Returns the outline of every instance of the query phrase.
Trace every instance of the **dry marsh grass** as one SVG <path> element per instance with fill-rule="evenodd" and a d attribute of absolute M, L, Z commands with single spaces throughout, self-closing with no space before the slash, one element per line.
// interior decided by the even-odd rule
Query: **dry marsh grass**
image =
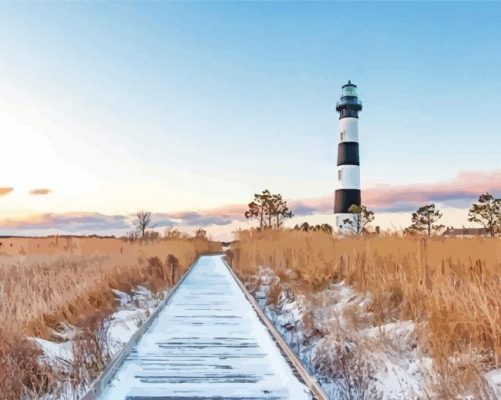
<path fill-rule="evenodd" d="M 105 315 L 115 308 L 117 300 L 110 289 L 128 291 L 140 284 L 148 287 L 155 291 L 165 289 L 178 279 L 201 253 L 220 251 L 220 244 L 200 238 L 163 239 L 145 242 L 138 241 L 130 242 L 112 238 L 84 238 L 70 237 L 62 238 L 52 237 L 48 238 L 0 238 L 0 361 L 0 392 L 3 399 L 18 399 L 27 392 L 42 393 L 56 377 L 51 376 L 50 370 L 36 361 L 40 353 L 35 346 L 24 338 L 31 336 L 49 337 L 53 329 L 63 322 L 83 326 L 96 315 Z"/>
<path fill-rule="evenodd" d="M 330 283 L 344 280 L 359 291 L 370 293 L 372 300 L 371 309 L 377 322 L 381 324 L 396 319 L 413 319 L 420 328 L 418 333 L 424 351 L 433 357 L 439 380 L 436 384 L 447 398 L 460 393 L 466 386 L 478 383 L 481 379 L 479 372 L 501 366 L 501 238 L 480 238 L 403 237 L 397 234 L 388 235 L 336 238 L 324 233 L 286 230 L 282 231 L 241 231 L 230 252 L 233 266 L 243 279 L 247 276 L 255 274 L 259 266 L 269 266 L 282 279 L 288 279 L 295 290 L 305 292 L 320 290 Z M 477 388 L 476 393 L 481 393 L 482 388 Z"/>

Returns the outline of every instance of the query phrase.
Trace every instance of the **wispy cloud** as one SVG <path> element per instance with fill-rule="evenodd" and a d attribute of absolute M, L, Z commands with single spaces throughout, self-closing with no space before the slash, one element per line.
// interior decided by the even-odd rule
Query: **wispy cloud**
<path fill-rule="evenodd" d="M 7 219 L 0 221 L 0 229 L 7 230 L 60 230 L 68 232 L 77 232 L 100 231 L 115 229 L 124 229 L 129 227 L 128 221 L 127 217 L 120 215 L 105 215 L 98 213 L 78 213 L 69 213 L 55 214 L 51 213 L 35 215 L 27 218 L 11 219 Z"/>
<path fill-rule="evenodd" d="M 14 190 L 12 187 L 0 187 L 0 196 L 4 196 L 10 193 Z"/>
<path fill-rule="evenodd" d="M 30 195 L 47 195 L 52 192 L 52 190 L 45 188 L 39 188 L 31 190 L 29 192 Z"/>

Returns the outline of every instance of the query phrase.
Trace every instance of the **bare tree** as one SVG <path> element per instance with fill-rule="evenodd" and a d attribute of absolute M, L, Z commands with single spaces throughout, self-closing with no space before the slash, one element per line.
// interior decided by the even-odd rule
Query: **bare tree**
<path fill-rule="evenodd" d="M 151 213 L 146 211 L 141 210 L 136 213 L 136 218 L 133 220 L 133 224 L 135 228 L 137 233 L 141 238 L 145 238 L 146 229 L 147 229 L 151 222 Z"/>

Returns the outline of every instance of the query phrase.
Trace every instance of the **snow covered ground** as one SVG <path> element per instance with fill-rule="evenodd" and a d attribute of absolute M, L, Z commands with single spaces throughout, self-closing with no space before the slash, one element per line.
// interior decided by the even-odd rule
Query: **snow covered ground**
<path fill-rule="evenodd" d="M 157 295 L 145 287 L 139 286 L 130 294 L 116 290 L 113 291 L 119 302 L 116 311 L 106 318 L 103 330 L 106 342 L 103 347 L 109 351 L 108 357 L 113 358 L 130 339 L 137 330 L 153 311 L 156 307 L 168 293 L 168 290 Z M 73 326 L 63 323 L 53 333 L 53 340 L 47 340 L 39 338 L 31 338 L 43 351 L 42 361 L 48 363 L 55 369 L 63 372 L 63 375 L 67 375 L 71 369 L 71 365 L 74 361 L 74 350 L 75 340 L 78 330 Z M 78 386 L 71 385 L 69 380 L 60 382 L 60 386 L 55 389 L 54 393 L 47 394 L 42 400 L 72 400 L 80 398 L 84 394 L 91 383 L 90 379 Z"/>
<path fill-rule="evenodd" d="M 116 400 L 143 395 L 176 398 L 217 398 L 221 396 L 249 398 L 291 399 L 298 400 L 312 398 L 309 390 L 296 376 L 232 276 L 219 256 L 203 256 L 134 348 L 101 398 Z M 116 354 L 133 335 L 158 303 L 160 299 L 144 288 L 139 288 L 131 295 L 118 291 L 114 292 L 120 302 L 118 309 L 105 320 L 104 339 L 112 354 Z M 78 331 L 70 325 L 61 325 L 51 341 L 33 338 L 44 352 L 44 360 L 60 370 L 71 371 L 71 364 L 77 362 L 78 356 L 74 346 Z M 74 387 L 69 380 L 61 382 L 57 392 L 45 396 L 43 400 L 80 399 L 92 382 L 84 376 L 85 383 Z"/>
<path fill-rule="evenodd" d="M 414 321 L 394 321 L 376 327 L 372 314 L 367 311 L 371 301 L 370 296 L 358 293 L 344 283 L 333 284 L 324 290 L 307 296 L 295 293 L 285 284 L 281 284 L 271 269 L 261 267 L 258 277 L 253 278 L 256 299 L 269 318 L 303 362 L 317 378 L 330 399 L 382 399 L 386 400 L 407 399 L 434 399 L 434 395 L 428 384 L 434 380 L 432 359 L 424 355 L 417 342 Z M 492 389 L 492 399 L 501 398 L 501 370 L 494 370 L 485 376 Z M 274 284 L 279 284 L 281 289 L 277 304 L 267 304 L 268 293 Z"/>
<path fill-rule="evenodd" d="M 377 327 L 371 314 L 367 310 L 371 300 L 368 295 L 356 292 L 344 283 L 333 284 L 324 290 L 307 296 L 295 293 L 286 285 L 280 284 L 281 290 L 277 304 L 267 304 L 267 297 L 271 286 L 279 280 L 270 269 L 262 268 L 254 281 L 258 282 L 254 295 L 264 311 L 302 361 L 317 378 L 330 399 L 340 400 L 349 399 L 436 399 L 429 383 L 434 381 L 432 360 L 424 355 L 416 339 L 416 324 L 411 321 L 393 321 Z M 114 355 L 119 351 L 151 313 L 166 293 L 156 296 L 145 288 L 139 287 L 131 294 L 115 291 L 119 304 L 118 309 L 105 320 L 107 346 Z M 32 338 L 44 352 L 44 360 L 60 370 L 69 370 L 74 358 L 73 349 L 74 339 L 78 332 L 76 328 L 62 323 L 53 334 L 53 340 Z M 62 381 L 57 391 L 40 400 L 76 399 L 84 393 L 91 381 L 74 388 L 68 381 Z M 501 368 L 485 374 L 486 381 L 491 387 L 492 395 L 489 399 L 501 399 Z M 461 399 L 474 399 L 465 394 Z"/>

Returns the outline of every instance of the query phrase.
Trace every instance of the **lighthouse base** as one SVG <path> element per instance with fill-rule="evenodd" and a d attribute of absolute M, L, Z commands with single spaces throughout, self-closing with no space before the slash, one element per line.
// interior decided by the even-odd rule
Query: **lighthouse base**
<path fill-rule="evenodd" d="M 359 234 L 358 229 L 359 229 L 358 222 L 359 215 L 351 213 L 336 213 L 335 216 L 335 227 L 334 231 L 339 234 L 347 235 L 352 234 Z"/>

